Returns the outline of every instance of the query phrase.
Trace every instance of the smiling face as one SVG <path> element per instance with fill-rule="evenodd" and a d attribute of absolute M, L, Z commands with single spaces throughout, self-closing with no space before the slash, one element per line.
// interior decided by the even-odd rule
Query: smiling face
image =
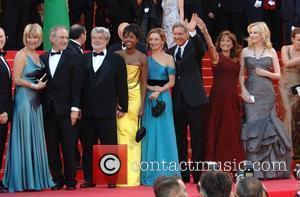
<path fill-rule="evenodd" d="M 249 40 L 252 44 L 256 44 L 262 42 L 263 40 L 263 38 L 261 32 L 259 28 L 255 26 L 252 26 L 249 30 Z"/>
<path fill-rule="evenodd" d="M 63 28 L 60 28 L 56 30 L 57 31 L 53 33 L 50 38 L 51 41 L 53 46 L 53 49 L 57 51 L 61 51 L 65 49 L 67 47 L 69 38 L 68 32 L 67 30 Z"/>
<path fill-rule="evenodd" d="M 2 51 L 4 47 L 6 42 L 6 38 L 4 30 L 1 28 L 0 29 L 0 51 Z"/>
<path fill-rule="evenodd" d="M 91 41 L 92 47 L 94 51 L 99 52 L 104 51 L 102 50 L 106 49 L 107 43 L 108 45 L 109 39 L 104 35 L 106 34 L 102 33 L 101 33 L 96 32 L 92 33 L 91 37 Z"/>
<path fill-rule="evenodd" d="M 128 33 L 124 34 L 123 39 L 125 45 L 127 49 L 135 48 L 137 43 L 138 43 L 138 39 L 136 35 L 135 34 L 131 32 L 126 32 Z"/>
<path fill-rule="evenodd" d="M 26 45 L 29 49 L 34 50 L 37 48 L 38 48 L 39 44 L 39 36 L 37 34 L 29 33 L 28 35 L 27 33 L 26 41 Z"/>
<path fill-rule="evenodd" d="M 220 47 L 222 51 L 230 51 L 233 47 L 233 42 L 228 35 L 225 35 L 221 37 L 220 43 Z"/>
<path fill-rule="evenodd" d="M 155 33 L 151 33 L 148 38 L 148 42 L 151 49 L 152 50 L 162 50 L 163 46 L 164 46 L 164 42 L 161 37 L 159 33 L 153 32 Z"/>
<path fill-rule="evenodd" d="M 179 26 L 180 27 L 175 27 L 173 30 L 173 38 L 175 43 L 179 46 L 180 46 L 184 45 L 187 40 L 188 40 L 189 36 L 188 32 L 186 32 L 184 28 Z"/>

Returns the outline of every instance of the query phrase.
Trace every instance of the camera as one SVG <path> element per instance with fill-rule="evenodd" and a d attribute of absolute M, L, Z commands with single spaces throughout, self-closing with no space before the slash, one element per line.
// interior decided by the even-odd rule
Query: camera
<path fill-rule="evenodd" d="M 235 174 L 235 179 L 236 183 L 241 179 L 245 177 L 252 177 L 254 176 L 254 172 L 253 163 L 252 161 L 243 161 L 242 163 L 244 164 L 243 167 L 239 168 Z"/>

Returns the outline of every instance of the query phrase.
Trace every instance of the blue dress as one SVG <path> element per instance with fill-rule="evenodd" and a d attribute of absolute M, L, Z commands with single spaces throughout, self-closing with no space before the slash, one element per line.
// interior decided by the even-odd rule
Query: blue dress
<path fill-rule="evenodd" d="M 153 185 L 157 177 L 164 175 L 165 176 L 171 176 L 175 175 L 180 177 L 180 172 L 178 158 L 178 154 L 176 142 L 176 138 L 174 124 L 173 116 L 172 103 L 171 96 L 169 91 L 164 91 L 159 95 L 158 99 L 164 101 L 166 105 L 165 111 L 157 118 L 153 117 L 151 111 L 152 104 L 155 104 L 155 101 L 151 101 L 149 97 L 152 91 L 148 91 L 146 97 L 143 119 L 142 120 L 142 124 L 146 129 L 146 134 L 142 141 L 142 161 L 140 166 L 141 170 L 141 184 L 146 185 Z M 149 80 L 168 80 L 168 75 L 175 75 L 175 69 L 167 66 L 162 65 L 155 60 L 151 56 L 148 59 L 149 70 L 148 77 Z"/>
<path fill-rule="evenodd" d="M 7 159 L 5 172 L 3 182 L 10 192 L 29 190 L 39 190 L 48 188 L 54 185 L 50 173 L 48 162 L 44 133 L 43 115 L 41 101 L 39 92 L 35 90 L 21 86 L 16 86 L 15 91 L 14 108 L 13 112 L 12 129 L 7 152 Z M 22 79 L 34 83 L 36 82 L 37 76 L 40 72 L 42 68 L 41 66 L 35 64 L 31 58 L 27 55 L 27 62 L 23 70 Z"/>

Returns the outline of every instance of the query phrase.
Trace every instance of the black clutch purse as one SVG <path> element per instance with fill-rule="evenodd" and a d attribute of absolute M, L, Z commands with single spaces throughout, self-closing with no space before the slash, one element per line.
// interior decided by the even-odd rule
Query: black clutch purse
<path fill-rule="evenodd" d="M 136 133 L 136 137 L 135 138 L 136 142 L 140 142 L 145 135 L 146 133 L 146 128 L 141 125 L 140 123 L 140 119 L 142 119 L 139 115 L 138 122 L 138 129 Z"/>
<path fill-rule="evenodd" d="M 154 107 L 153 104 L 151 110 L 153 116 L 156 117 L 160 116 L 165 110 L 165 102 L 163 101 L 156 100 L 156 104 Z M 152 104 L 152 100 L 151 103 Z"/>
<path fill-rule="evenodd" d="M 297 87 L 298 88 L 300 88 L 300 84 L 298 84 L 293 86 L 292 85 L 291 90 L 294 95 L 298 95 Z"/>

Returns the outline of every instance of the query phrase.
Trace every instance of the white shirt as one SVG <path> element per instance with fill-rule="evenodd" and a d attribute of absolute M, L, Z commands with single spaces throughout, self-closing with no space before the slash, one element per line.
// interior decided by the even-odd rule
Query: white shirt
<path fill-rule="evenodd" d="M 181 48 L 181 58 L 183 54 L 185 48 L 188 43 L 189 40 L 187 40 L 182 46 L 178 46 L 178 44 L 175 50 L 174 57 L 176 61 L 176 55 L 179 48 Z M 192 31 L 194 32 L 189 32 L 189 34 L 192 38 L 193 37 L 196 35 L 196 31 Z"/>
<path fill-rule="evenodd" d="M 121 44 L 122 50 L 125 50 L 126 49 L 126 45 L 124 48 L 123 44 L 124 45 L 123 41 Z"/>
<path fill-rule="evenodd" d="M 103 51 L 104 55 L 102 56 L 99 55 L 95 56 L 92 54 L 92 63 L 94 72 L 98 72 L 97 71 L 100 67 L 102 64 L 107 53 L 107 51 L 105 48 Z M 95 52 L 94 50 L 93 52 Z"/>
<path fill-rule="evenodd" d="M 58 64 L 61 57 L 61 54 L 59 54 L 53 55 L 49 54 L 49 67 L 52 78 L 53 78 L 54 75 Z M 56 51 L 52 49 L 51 52 L 56 52 Z"/>
<path fill-rule="evenodd" d="M 8 71 L 9 77 L 10 79 L 11 76 L 10 69 L 5 60 L 3 56 L 0 56 L 1 59 L 5 65 Z"/>

